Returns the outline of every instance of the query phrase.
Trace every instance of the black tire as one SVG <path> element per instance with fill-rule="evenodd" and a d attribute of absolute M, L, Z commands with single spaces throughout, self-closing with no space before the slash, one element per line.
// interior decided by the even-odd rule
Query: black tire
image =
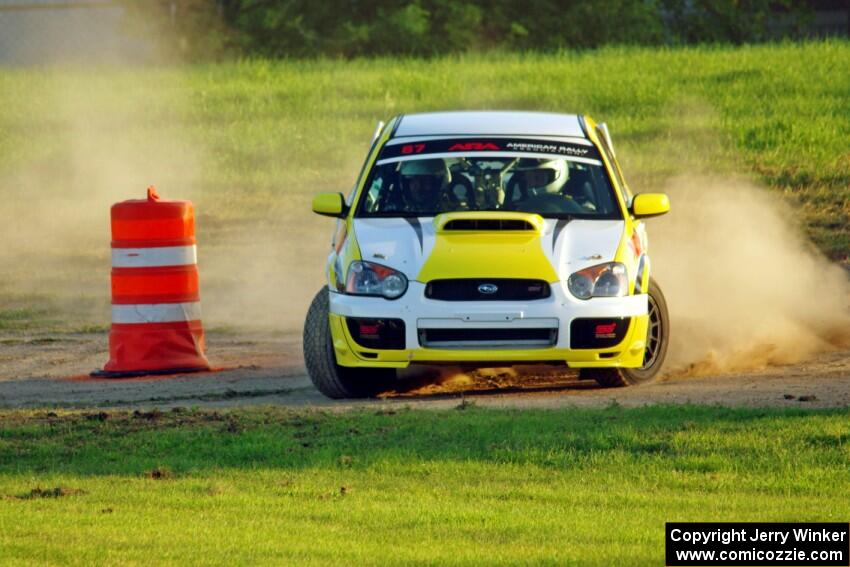
<path fill-rule="evenodd" d="M 649 298 L 649 327 L 647 337 L 647 346 L 644 357 L 644 365 L 639 368 L 612 368 L 582 369 L 580 373 L 582 378 L 591 378 L 604 387 L 622 387 L 643 384 L 653 381 L 659 374 L 665 360 L 669 341 L 669 317 L 666 300 L 660 288 L 655 280 L 650 277 L 648 293 Z"/>
<path fill-rule="evenodd" d="M 388 388 L 395 381 L 396 373 L 394 369 L 372 368 L 351 368 L 339 366 L 336 361 L 329 324 L 329 289 L 325 285 L 314 298 L 308 311 L 303 331 L 303 352 L 308 374 L 316 388 L 327 397 L 336 399 L 372 397 Z"/>

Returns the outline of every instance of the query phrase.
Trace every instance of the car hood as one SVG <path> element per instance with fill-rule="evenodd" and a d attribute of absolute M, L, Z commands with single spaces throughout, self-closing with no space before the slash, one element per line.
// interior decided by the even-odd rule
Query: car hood
<path fill-rule="evenodd" d="M 623 237 L 624 220 L 589 220 L 543 219 L 537 215 L 515 215 L 534 221 L 534 230 L 445 230 L 445 216 L 414 218 L 360 218 L 353 221 L 354 232 L 363 260 L 382 264 L 405 273 L 409 279 L 425 282 L 435 279 L 462 278 L 517 278 L 540 279 L 551 282 L 565 279 L 574 272 L 593 265 L 613 261 Z M 469 212 L 465 218 L 474 218 Z"/>

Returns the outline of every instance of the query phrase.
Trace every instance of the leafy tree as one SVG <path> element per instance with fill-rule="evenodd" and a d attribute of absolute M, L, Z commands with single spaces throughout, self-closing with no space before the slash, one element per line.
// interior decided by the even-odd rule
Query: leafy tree
<path fill-rule="evenodd" d="M 799 34 L 808 12 L 808 3 L 801 0 L 525 0 L 521 2 L 514 0 L 321 0 L 151 0 L 147 2 L 126 1 L 131 19 L 155 23 L 166 50 L 189 57 L 214 57 L 231 52 L 287 57 L 397 55 L 424 56 L 498 48 L 544 51 L 593 48 L 611 44 L 633 44 L 652 45 L 726 42 L 737 43 L 763 41 L 777 36 Z M 781 27 L 774 25 L 780 18 L 786 23 Z"/>

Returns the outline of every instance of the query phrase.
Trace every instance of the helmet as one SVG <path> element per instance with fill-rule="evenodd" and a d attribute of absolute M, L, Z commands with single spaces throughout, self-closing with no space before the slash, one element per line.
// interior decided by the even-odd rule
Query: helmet
<path fill-rule="evenodd" d="M 451 176 L 450 172 L 445 162 L 441 159 L 422 159 L 418 160 L 402 161 L 399 168 L 400 175 L 404 178 L 416 176 L 433 176 L 439 178 L 441 184 L 450 182 Z"/>
<path fill-rule="evenodd" d="M 440 190 L 447 186 L 451 179 L 451 173 L 445 162 L 440 159 L 424 159 L 420 160 L 412 160 L 401 162 L 399 172 L 402 187 L 408 199 L 418 205 L 425 206 L 433 206 L 439 198 Z"/>
<path fill-rule="evenodd" d="M 558 193 L 566 183 L 569 177 L 569 168 L 565 159 L 522 159 L 513 170 L 518 179 L 524 181 L 526 188 L 534 190 L 537 194 L 546 193 Z"/>

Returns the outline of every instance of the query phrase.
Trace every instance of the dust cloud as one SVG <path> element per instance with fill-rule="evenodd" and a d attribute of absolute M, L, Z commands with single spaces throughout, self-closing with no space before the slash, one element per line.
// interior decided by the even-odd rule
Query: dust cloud
<path fill-rule="evenodd" d="M 654 274 L 666 296 L 671 316 L 671 339 L 666 367 L 668 373 L 688 375 L 753 370 L 770 365 L 798 362 L 821 352 L 850 347 L 850 287 L 846 273 L 819 254 L 803 236 L 793 209 L 775 195 L 745 179 L 731 176 L 713 177 L 696 175 L 671 177 L 664 189 L 671 197 L 671 214 L 649 221 L 650 247 Z"/>
<path fill-rule="evenodd" d="M 203 320 L 208 329 L 264 328 L 287 332 L 299 332 L 310 300 L 323 283 L 322 262 L 330 247 L 332 223 L 309 213 L 310 196 L 317 188 L 296 180 L 277 191 L 261 191 L 247 183 L 225 187 L 212 171 L 222 157 L 204 136 L 207 125 L 197 123 L 198 86 L 192 84 L 192 74 L 178 65 L 139 60 L 116 52 L 111 57 L 85 59 L 99 44 L 85 19 L 66 22 L 78 38 L 92 37 L 93 45 L 80 57 L 63 57 L 42 61 L 38 67 L 4 69 L 0 99 L 3 104 L 4 150 L 0 165 L 0 314 L 13 320 L 10 329 L 78 331 L 103 330 L 110 324 L 110 205 L 123 200 L 144 198 L 146 188 L 154 184 L 164 199 L 189 199 L 195 204 Z M 264 214 L 254 215 L 256 200 L 263 199 Z M 155 22 L 150 22 L 149 39 L 156 43 Z M 33 27 L 32 43 L 38 43 L 39 28 Z"/>
<path fill-rule="evenodd" d="M 323 268 L 330 249 L 333 224 L 332 220 L 311 214 L 309 194 L 291 194 L 286 197 L 290 210 L 273 221 L 246 223 L 239 223 L 238 228 L 218 234 L 212 243 L 199 245 L 199 267 L 201 271 L 202 303 L 205 323 L 211 328 L 253 328 L 285 333 L 300 333 L 310 302 L 325 282 Z M 206 229 L 202 217 L 198 226 L 201 237 Z M 212 213 L 207 220 L 212 221 Z"/>
<path fill-rule="evenodd" d="M 0 311 L 11 329 L 79 331 L 102 329 L 110 324 L 109 208 L 113 203 L 130 198 L 144 198 L 146 186 L 156 183 L 168 197 L 198 198 L 199 155 L 175 118 L 185 106 L 181 79 L 175 74 L 144 71 L 139 43 L 124 36 L 120 25 L 123 7 L 106 5 L 85 10 L 44 10 L 16 12 L 4 15 L 5 30 L 26 35 L 5 55 L 0 96 L 3 107 L 3 153 L 0 157 Z"/>
<path fill-rule="evenodd" d="M 121 88 L 133 85 L 131 76 L 116 76 L 116 70 L 97 67 L 83 72 L 79 68 L 51 67 L 29 75 L 27 86 L 21 86 L 21 97 L 31 95 L 32 99 L 15 101 L 19 108 L 10 113 L 18 161 L 7 165 L 0 174 L 3 204 L 0 208 L 0 265 L 2 270 L 4 307 L 46 312 L 45 316 L 62 327 L 109 324 L 109 208 L 113 203 L 130 198 L 144 198 L 146 186 L 156 183 L 166 187 L 165 197 L 198 198 L 197 186 L 198 156 L 186 138 L 158 127 L 153 106 L 177 104 L 167 88 L 152 100 Z M 157 85 L 148 85 L 154 93 Z"/>
<path fill-rule="evenodd" d="M 195 204 L 203 320 L 206 328 L 226 330 L 250 327 L 285 332 L 299 332 L 310 300 L 323 284 L 323 260 L 330 248 L 333 222 L 309 213 L 312 187 L 293 186 L 265 197 L 270 211 L 257 217 L 243 210 L 245 197 L 256 190 L 252 187 L 208 188 L 204 172 L 216 158 L 183 122 L 182 116 L 190 102 L 181 78 L 138 68 L 122 71 L 110 66 L 87 69 L 62 67 L 45 70 L 38 99 L 20 113 L 38 116 L 32 127 L 33 144 L 45 143 L 44 125 L 53 129 L 51 147 L 44 151 L 28 148 L 25 161 L 0 173 L 0 188 L 3 198 L 0 214 L 0 301 L 3 309 L 19 309 L 64 330 L 100 329 L 109 325 L 110 281 L 110 206 L 119 201 L 144 198 L 146 186 L 155 185 L 163 199 L 189 199 Z M 126 92 L 120 88 L 144 77 L 144 88 Z"/>

